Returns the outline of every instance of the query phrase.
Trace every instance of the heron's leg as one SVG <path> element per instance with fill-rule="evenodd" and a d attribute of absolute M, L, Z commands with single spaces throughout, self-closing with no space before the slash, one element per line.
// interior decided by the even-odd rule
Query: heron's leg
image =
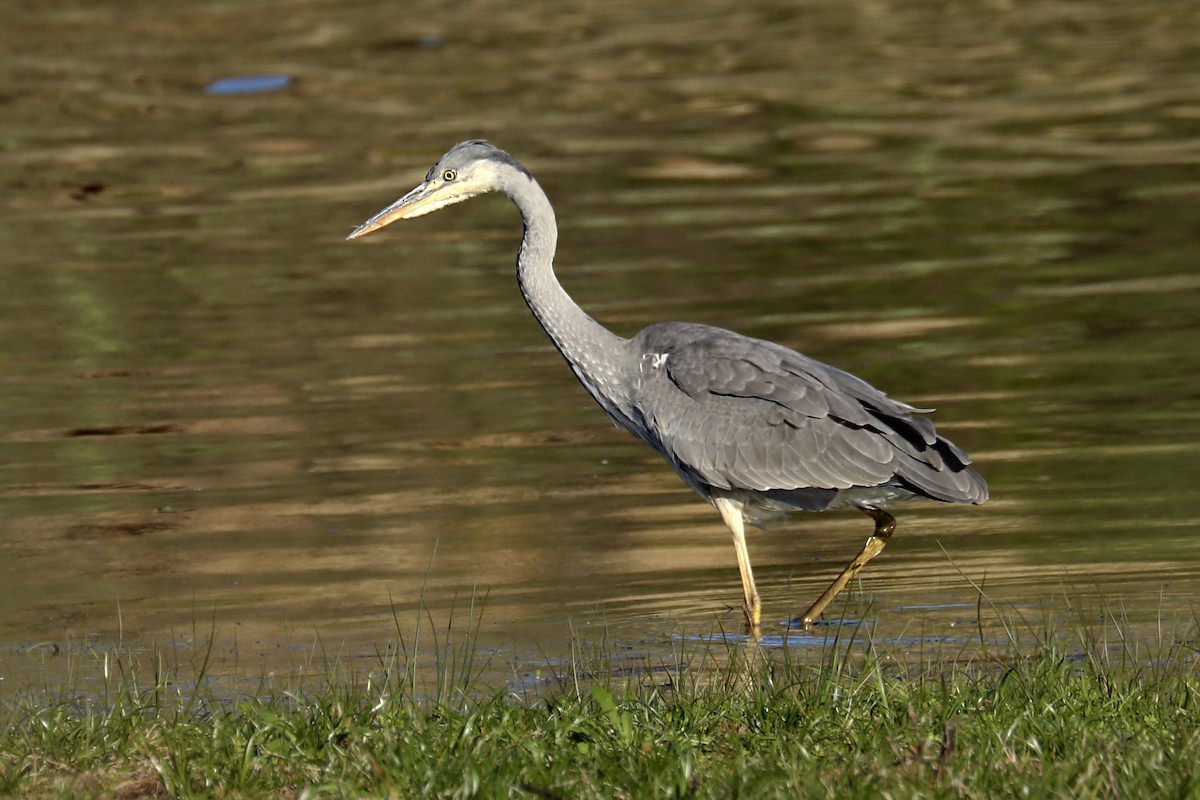
<path fill-rule="evenodd" d="M 859 506 L 860 510 L 875 520 L 875 528 L 873 534 L 869 537 L 862 550 L 812 605 L 802 618 L 802 627 L 807 630 L 822 613 L 831 601 L 864 566 L 883 550 L 895 529 L 895 519 L 888 512 L 873 506 Z"/>
<path fill-rule="evenodd" d="M 748 629 L 752 632 L 757 632 L 760 623 L 761 603 L 755 584 L 745 539 L 743 509 L 743 503 L 728 498 L 716 497 L 714 503 L 733 537 L 744 594 L 744 610 Z"/>

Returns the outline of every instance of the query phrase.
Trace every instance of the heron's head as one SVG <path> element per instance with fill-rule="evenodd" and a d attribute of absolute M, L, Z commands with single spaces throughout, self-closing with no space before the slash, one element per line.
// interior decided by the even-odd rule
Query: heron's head
<path fill-rule="evenodd" d="M 501 187 L 506 175 L 510 175 L 514 169 L 528 177 L 528 173 L 505 152 L 483 140 L 471 140 L 457 144 L 437 161 L 429 171 L 421 184 L 373 216 L 353 231 L 348 238 L 353 239 L 387 225 L 396 220 L 415 218 Z"/>

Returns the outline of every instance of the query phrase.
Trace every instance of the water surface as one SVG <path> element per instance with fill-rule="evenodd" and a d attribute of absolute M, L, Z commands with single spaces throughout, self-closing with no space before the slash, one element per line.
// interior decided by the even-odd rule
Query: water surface
<path fill-rule="evenodd" d="M 857 373 L 901 400 L 936 408 L 939 428 L 974 455 L 994 498 L 984 507 L 903 507 L 898 536 L 832 613 L 898 656 L 941 646 L 969 654 L 1007 618 L 1070 625 L 1116 617 L 1129 637 L 1188 627 L 1200 581 L 1196 489 L 1200 384 L 1200 75 L 1200 12 L 1187 0 L 1010 4 L 704 2 L 649 11 L 633 2 L 573 7 L 542 3 L 448 11 L 439 4 L 340 3 L 336 9 L 275 0 L 250 5 L 202 2 L 169 11 L 135 3 L 56 3 L 10 19 L 3 28 L 0 265 L 7 289 L 0 298 L 0 675 L 11 686 L 83 649 L 193 647 L 215 636 L 220 672 L 289 670 L 316 647 L 366 658 L 426 620 L 436 631 L 484 606 L 477 639 L 504 675 L 565 657 L 571 638 L 601 640 L 653 660 L 670 660 L 679 641 L 739 630 L 740 589 L 732 548 L 719 518 L 643 446 L 610 426 L 567 371 L 523 306 L 511 272 L 520 221 L 503 199 L 487 198 L 347 244 L 345 233 L 417 181 L 453 142 L 483 135 L 512 151 L 541 179 L 558 211 L 562 281 L 588 311 L 624 336 L 662 319 L 703 321 L 782 342 Z M 861 544 L 870 522 L 847 514 L 801 516 L 750 541 L 770 633 L 803 609 Z M 288 87 L 268 94 L 208 96 L 203 88 L 226 77 L 288 75 Z"/>

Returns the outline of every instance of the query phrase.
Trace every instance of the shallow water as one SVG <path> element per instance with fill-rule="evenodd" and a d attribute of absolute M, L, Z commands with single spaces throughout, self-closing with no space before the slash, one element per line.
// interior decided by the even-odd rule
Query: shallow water
<path fill-rule="evenodd" d="M 541 179 L 558 211 L 562 281 L 589 312 L 625 336 L 664 318 L 709 322 L 785 343 L 856 373 L 904 401 L 938 408 L 938 427 L 971 453 L 991 484 L 992 501 L 977 509 L 916 504 L 899 510 L 899 534 L 830 616 L 860 622 L 795 639 L 802 647 L 851 630 L 902 656 L 935 648 L 972 652 L 1007 619 L 1074 625 L 1117 616 L 1125 636 L 1154 636 L 1192 618 L 1200 574 L 1195 518 L 1200 386 L 1200 73 L 1200 13 L 1193 2 L 890 3 L 693 3 L 685 9 L 537 4 L 449 13 L 438 4 L 341 3 L 334 9 L 280 0 L 248 5 L 204 1 L 168 11 L 134 3 L 54 3 L 8 21 L 3 29 L 0 257 L 0 443 L 0 675 L 10 687 L 61 663 L 60 654 L 114 646 L 192 648 L 217 639 L 215 673 L 288 671 L 317 649 L 368 658 L 424 620 L 436 631 L 482 616 L 475 638 L 504 674 L 565 657 L 573 637 L 666 661 L 681 642 L 739 629 L 740 586 L 728 533 L 649 450 L 606 423 L 524 309 L 510 267 L 521 227 L 513 209 L 492 197 L 347 244 L 348 230 L 411 186 L 454 141 L 484 135 L 513 152 Z M 806 606 L 861 544 L 870 522 L 848 514 L 799 517 L 750 540 L 770 638 Z M 205 95 L 214 80 L 243 75 L 288 75 L 284 90 L 238 96 Z"/>

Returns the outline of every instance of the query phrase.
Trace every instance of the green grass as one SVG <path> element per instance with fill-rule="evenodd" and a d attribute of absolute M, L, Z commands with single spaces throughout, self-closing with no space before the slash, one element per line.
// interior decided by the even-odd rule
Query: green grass
<path fill-rule="evenodd" d="M 818 664 L 796 665 L 788 652 L 738 644 L 696 644 L 670 668 L 617 669 L 601 654 L 586 657 L 532 694 L 482 688 L 470 638 L 434 642 L 435 662 L 428 674 L 415 667 L 415 655 L 400 648 L 366 675 L 330 665 L 323 686 L 283 693 L 267 682 L 256 696 L 233 699 L 179 684 L 159 656 L 95 656 L 99 692 L 16 698 L 0 709 L 0 795 L 21 797 L 501 797 L 562 798 L 891 797 L 1200 797 L 1200 683 L 1194 666 L 1192 628 L 1186 636 L 1169 636 L 1152 645 L 1122 643 L 1118 630 L 1038 637 L 1039 643 L 1004 648 L 917 666 L 897 664 L 875 650 L 831 641 Z"/>

